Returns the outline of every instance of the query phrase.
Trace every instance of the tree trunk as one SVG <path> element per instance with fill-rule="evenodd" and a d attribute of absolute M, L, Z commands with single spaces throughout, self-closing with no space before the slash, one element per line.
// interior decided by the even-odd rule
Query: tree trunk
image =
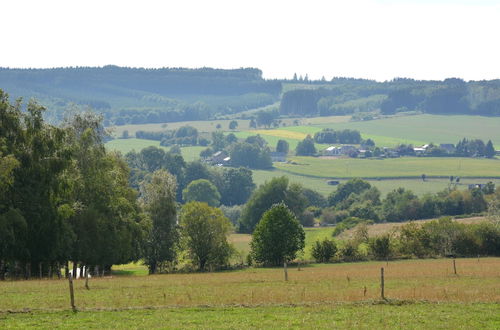
<path fill-rule="evenodd" d="M 39 269 L 39 279 L 42 279 L 43 275 L 42 268 L 42 262 L 40 262 L 38 263 Z"/>
<path fill-rule="evenodd" d="M 56 265 L 57 268 L 56 269 L 57 275 L 59 280 L 60 278 L 61 280 L 61 267 L 59 262 L 57 262 Z"/>
<path fill-rule="evenodd" d="M 31 276 L 31 265 L 29 262 L 25 264 L 25 279 L 28 280 Z"/>
<path fill-rule="evenodd" d="M 73 271 L 72 273 L 73 279 L 77 279 L 77 271 L 78 265 L 76 261 L 74 261 L 73 264 Z"/>
<path fill-rule="evenodd" d="M 65 263 L 65 278 L 68 279 L 69 277 L 69 263 L 67 260 Z"/>
<path fill-rule="evenodd" d="M 4 260 L 0 260 L 0 280 L 5 281 L 5 265 Z"/>

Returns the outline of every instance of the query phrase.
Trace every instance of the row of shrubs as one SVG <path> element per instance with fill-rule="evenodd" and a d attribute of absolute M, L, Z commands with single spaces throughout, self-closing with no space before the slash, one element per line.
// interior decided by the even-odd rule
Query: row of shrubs
<path fill-rule="evenodd" d="M 386 260 L 412 258 L 455 257 L 500 256 L 500 227 L 491 222 L 484 222 L 476 224 L 461 224 L 448 217 L 420 224 L 413 222 L 409 223 L 390 233 L 375 237 L 368 237 L 368 225 L 364 223 L 358 225 L 353 238 L 341 243 L 329 238 L 322 240 L 316 241 L 312 249 L 312 255 L 316 262 L 332 262 L 374 260 Z"/>

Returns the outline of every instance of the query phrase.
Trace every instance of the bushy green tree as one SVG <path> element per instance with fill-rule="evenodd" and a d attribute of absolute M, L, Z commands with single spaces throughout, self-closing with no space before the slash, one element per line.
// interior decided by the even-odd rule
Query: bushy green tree
<path fill-rule="evenodd" d="M 313 138 L 309 135 L 306 138 L 298 143 L 295 152 L 296 150 L 296 155 L 301 156 L 311 156 L 315 155 L 317 151 L 315 147 Z"/>
<path fill-rule="evenodd" d="M 305 240 L 305 233 L 294 214 L 290 210 L 284 203 L 274 205 L 267 211 L 263 214 L 262 218 L 257 225 L 253 234 L 251 244 L 251 252 L 254 260 L 261 263 L 277 266 L 295 259 L 297 252 L 304 248 Z"/>
<path fill-rule="evenodd" d="M 220 190 L 221 196 L 221 203 L 228 206 L 235 205 L 239 205 L 243 204 L 247 201 L 255 187 L 252 176 L 252 171 L 248 169 L 244 168 L 231 168 L 223 171 L 222 176 L 222 186 Z"/>
<path fill-rule="evenodd" d="M 180 222 L 183 243 L 188 252 L 191 259 L 197 266 L 199 270 L 204 270 L 208 267 L 213 267 L 218 268 L 227 265 L 233 250 L 227 239 L 231 229 L 230 221 L 224 216 L 221 210 L 208 206 L 208 204 L 200 202 L 189 202 L 183 206 L 181 211 Z"/>
<path fill-rule="evenodd" d="M 301 191 L 302 187 L 296 184 L 289 184 L 289 181 L 287 177 L 278 177 L 272 179 L 259 187 L 258 189 L 254 191 L 248 202 L 244 206 L 239 223 L 239 231 L 242 232 L 251 233 L 265 212 L 274 204 L 283 202 L 290 208 L 296 217 L 300 216 L 306 207 L 307 202 Z"/>
<path fill-rule="evenodd" d="M 322 263 L 331 261 L 331 260 L 335 255 L 337 251 L 337 247 L 335 241 L 326 238 L 322 240 L 317 240 L 313 246 L 312 251 L 312 255 L 316 262 Z"/>
<path fill-rule="evenodd" d="M 369 240 L 369 244 L 370 250 L 374 257 L 379 260 L 386 260 L 392 257 L 391 239 L 390 235 L 386 234 L 381 236 L 375 237 Z"/>
<path fill-rule="evenodd" d="M 232 145 L 230 152 L 231 161 L 232 165 L 237 166 L 247 167 L 255 169 L 266 169 L 272 167 L 272 163 L 268 148 L 259 147 L 257 144 L 253 144 L 246 142 L 240 142 Z"/>
<path fill-rule="evenodd" d="M 236 129 L 238 126 L 238 122 L 234 120 L 232 120 L 229 124 L 229 129 L 232 130 Z"/>
<path fill-rule="evenodd" d="M 371 187 L 370 183 L 359 178 L 353 178 L 344 183 L 340 184 L 335 191 L 330 194 L 328 198 L 328 204 L 331 206 L 335 206 L 336 204 L 341 202 L 348 198 L 352 194 L 360 194 L 366 190 L 370 189 Z"/>
<path fill-rule="evenodd" d="M 276 152 L 280 152 L 285 153 L 287 154 L 289 151 L 289 143 L 286 141 L 281 139 L 279 140 L 278 141 L 276 147 Z"/>
<path fill-rule="evenodd" d="M 188 202 L 193 201 L 204 202 L 213 207 L 220 205 L 220 194 L 216 187 L 209 181 L 204 179 L 200 179 L 191 182 L 183 191 L 183 197 L 184 201 Z"/>

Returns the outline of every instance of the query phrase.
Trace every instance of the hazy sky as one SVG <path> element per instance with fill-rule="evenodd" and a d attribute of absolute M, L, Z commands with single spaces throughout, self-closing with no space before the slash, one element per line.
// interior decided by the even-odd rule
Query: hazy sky
<path fill-rule="evenodd" d="M 294 72 L 314 78 L 339 76 L 360 77 L 381 80 L 403 77 L 422 79 L 442 79 L 448 77 L 460 77 L 471 80 L 500 78 L 500 1 L 473 0 L 352 0 L 338 1 L 305 0 L 301 1 L 285 0 L 184 0 L 180 1 L 126 0 L 43 0 L 2 0 L 1 5 L 0 29 L 1 33 L 0 67 L 15 67 L 102 66 L 108 64 L 139 67 L 214 67 L 223 68 L 256 67 L 262 69 L 266 78 L 291 78 Z"/>

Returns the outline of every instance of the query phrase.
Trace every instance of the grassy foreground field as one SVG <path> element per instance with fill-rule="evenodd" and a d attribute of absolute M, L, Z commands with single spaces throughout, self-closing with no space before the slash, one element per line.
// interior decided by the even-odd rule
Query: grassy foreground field
<path fill-rule="evenodd" d="M 284 328 L 299 329 L 308 328 L 321 329 L 344 328 L 359 328 L 372 329 L 383 328 L 462 329 L 466 328 L 497 329 L 500 325 L 498 311 L 499 305 L 494 303 L 467 304 L 453 303 L 422 303 L 395 305 L 369 304 L 322 304 L 322 305 L 246 307 L 214 307 L 105 311 L 93 311 L 74 313 L 66 311 L 17 314 L 7 316 L 3 319 L 0 313 L 0 324 L 5 328 L 46 328 L 50 329 L 62 327 L 108 328 L 173 328 L 177 329 L 194 328 L 239 329 L 269 329 Z"/>
<path fill-rule="evenodd" d="M 225 327 L 316 327 L 325 328 L 335 326 L 396 327 L 408 326 L 413 327 L 498 327 L 500 320 L 498 311 L 500 299 L 500 258 L 485 258 L 481 259 L 456 259 L 458 276 L 454 275 L 451 259 L 356 263 L 312 265 L 300 269 L 289 267 L 289 282 L 284 282 L 282 268 L 260 268 L 214 273 L 178 274 L 146 276 L 119 276 L 90 279 L 90 290 L 85 290 L 83 280 L 75 281 L 75 297 L 77 308 L 81 311 L 75 314 L 68 312 L 68 283 L 63 280 L 21 281 L 0 283 L 0 327 L 39 327 L 48 328 L 81 325 L 88 327 Z M 380 267 L 385 267 L 386 281 L 386 295 L 390 302 L 379 303 L 380 292 L 379 281 Z M 30 313 L 8 313 L 14 311 Z"/>

